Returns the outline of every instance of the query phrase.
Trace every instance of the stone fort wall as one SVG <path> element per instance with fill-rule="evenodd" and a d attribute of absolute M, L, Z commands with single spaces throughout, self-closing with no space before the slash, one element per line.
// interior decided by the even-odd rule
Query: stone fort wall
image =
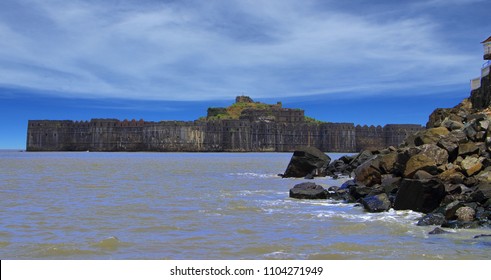
<path fill-rule="evenodd" d="M 246 118 L 237 120 L 202 120 L 188 122 L 174 121 L 149 122 L 142 120 L 122 121 L 114 119 L 93 119 L 89 121 L 77 121 L 63 120 L 59 121 L 43 120 L 32 120 L 28 121 L 27 142 L 26 151 L 151 151 L 174 152 L 290 152 L 301 146 L 314 146 L 325 152 L 357 152 L 364 149 L 378 149 L 389 146 L 397 146 L 404 140 L 407 135 L 423 128 L 419 125 L 387 125 L 383 127 L 379 126 L 356 126 L 352 123 L 322 123 L 263 121 L 252 121 Z"/>

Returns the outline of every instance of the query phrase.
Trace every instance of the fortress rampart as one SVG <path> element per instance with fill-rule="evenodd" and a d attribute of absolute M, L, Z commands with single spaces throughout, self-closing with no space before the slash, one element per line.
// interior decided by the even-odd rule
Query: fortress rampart
<path fill-rule="evenodd" d="M 411 125 L 361 126 L 356 126 L 352 123 L 305 122 L 303 109 L 284 109 L 279 103 L 266 109 L 245 109 L 239 119 L 217 119 L 207 118 L 194 121 L 172 121 L 150 122 L 141 120 L 93 119 L 89 121 L 49 120 L 32 120 L 28 121 L 27 142 L 26 151 L 150 151 L 173 152 L 290 152 L 301 146 L 314 146 L 325 152 L 356 152 L 368 148 L 372 149 L 399 145 L 410 134 L 423 128 L 419 125 Z M 209 114 L 225 113 L 226 108 L 214 108 Z"/>

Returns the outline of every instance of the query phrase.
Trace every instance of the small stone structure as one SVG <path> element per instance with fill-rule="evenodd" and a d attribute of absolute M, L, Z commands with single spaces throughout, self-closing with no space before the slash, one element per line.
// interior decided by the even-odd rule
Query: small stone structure
<path fill-rule="evenodd" d="M 491 104 L 491 77 L 490 73 L 491 63 L 491 36 L 482 42 L 484 48 L 484 52 L 483 59 L 488 61 L 484 63 L 481 69 L 481 76 L 475 79 L 471 80 L 471 94 L 470 99 L 474 108 L 479 109 L 483 109 L 489 107 Z"/>
<path fill-rule="evenodd" d="M 369 148 L 374 149 L 401 144 L 407 135 L 422 129 L 421 125 L 398 125 L 394 124 L 383 126 L 356 126 L 352 123 L 338 123 L 306 122 L 303 110 L 283 108 L 280 102 L 273 105 L 268 105 L 266 109 L 244 109 L 238 119 L 214 119 L 210 117 L 226 113 L 226 108 L 208 108 L 208 118 L 192 121 L 171 121 L 149 122 L 141 120 L 93 119 L 89 121 L 51 120 L 32 120 L 28 121 L 27 142 L 26 151 L 140 151 L 189 152 L 290 152 L 301 146 L 312 146 L 326 152 L 355 152 Z M 238 96 L 235 102 L 248 103 L 255 103 L 249 96 Z"/>

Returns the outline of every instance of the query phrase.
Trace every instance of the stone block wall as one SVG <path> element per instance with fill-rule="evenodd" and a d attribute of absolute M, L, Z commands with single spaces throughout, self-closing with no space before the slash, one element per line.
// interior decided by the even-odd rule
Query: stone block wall
<path fill-rule="evenodd" d="M 93 119 L 89 121 L 76 122 L 67 120 L 63 121 L 29 121 L 27 137 L 27 151 L 148 151 L 181 152 L 290 152 L 301 146 L 313 146 L 327 152 L 355 152 L 369 148 L 381 148 L 403 142 L 407 131 L 418 131 L 422 126 L 414 125 L 388 125 L 384 128 L 371 126 L 355 126 L 351 123 L 322 123 L 290 122 L 235 120 L 220 120 L 187 122 L 177 121 L 147 122 L 142 120 L 122 121 L 111 119 Z"/>

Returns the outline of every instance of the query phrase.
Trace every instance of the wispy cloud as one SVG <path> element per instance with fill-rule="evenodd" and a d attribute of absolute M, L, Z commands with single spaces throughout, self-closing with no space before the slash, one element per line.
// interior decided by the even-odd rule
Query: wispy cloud
<path fill-rule="evenodd" d="M 404 5 L 389 19 L 331 5 L 323 1 L 293 1 L 62 1 L 56 0 L 34 1 L 25 0 L 17 1 L 5 0 L 0 5 L 0 84 L 6 87 L 26 87 L 67 96 L 169 100 L 227 99 L 239 93 L 248 93 L 255 97 L 267 98 L 319 94 L 337 94 L 345 92 L 362 95 L 378 94 L 398 89 L 414 89 L 415 94 L 428 85 L 452 86 L 464 83 L 476 72 L 471 67 L 479 58 L 471 52 L 448 47 L 450 43 L 444 35 L 446 26 L 427 15 L 405 16 Z M 476 1 L 456 0 L 454 2 L 464 5 Z M 433 5 L 442 3 L 438 0 L 434 0 Z"/>

